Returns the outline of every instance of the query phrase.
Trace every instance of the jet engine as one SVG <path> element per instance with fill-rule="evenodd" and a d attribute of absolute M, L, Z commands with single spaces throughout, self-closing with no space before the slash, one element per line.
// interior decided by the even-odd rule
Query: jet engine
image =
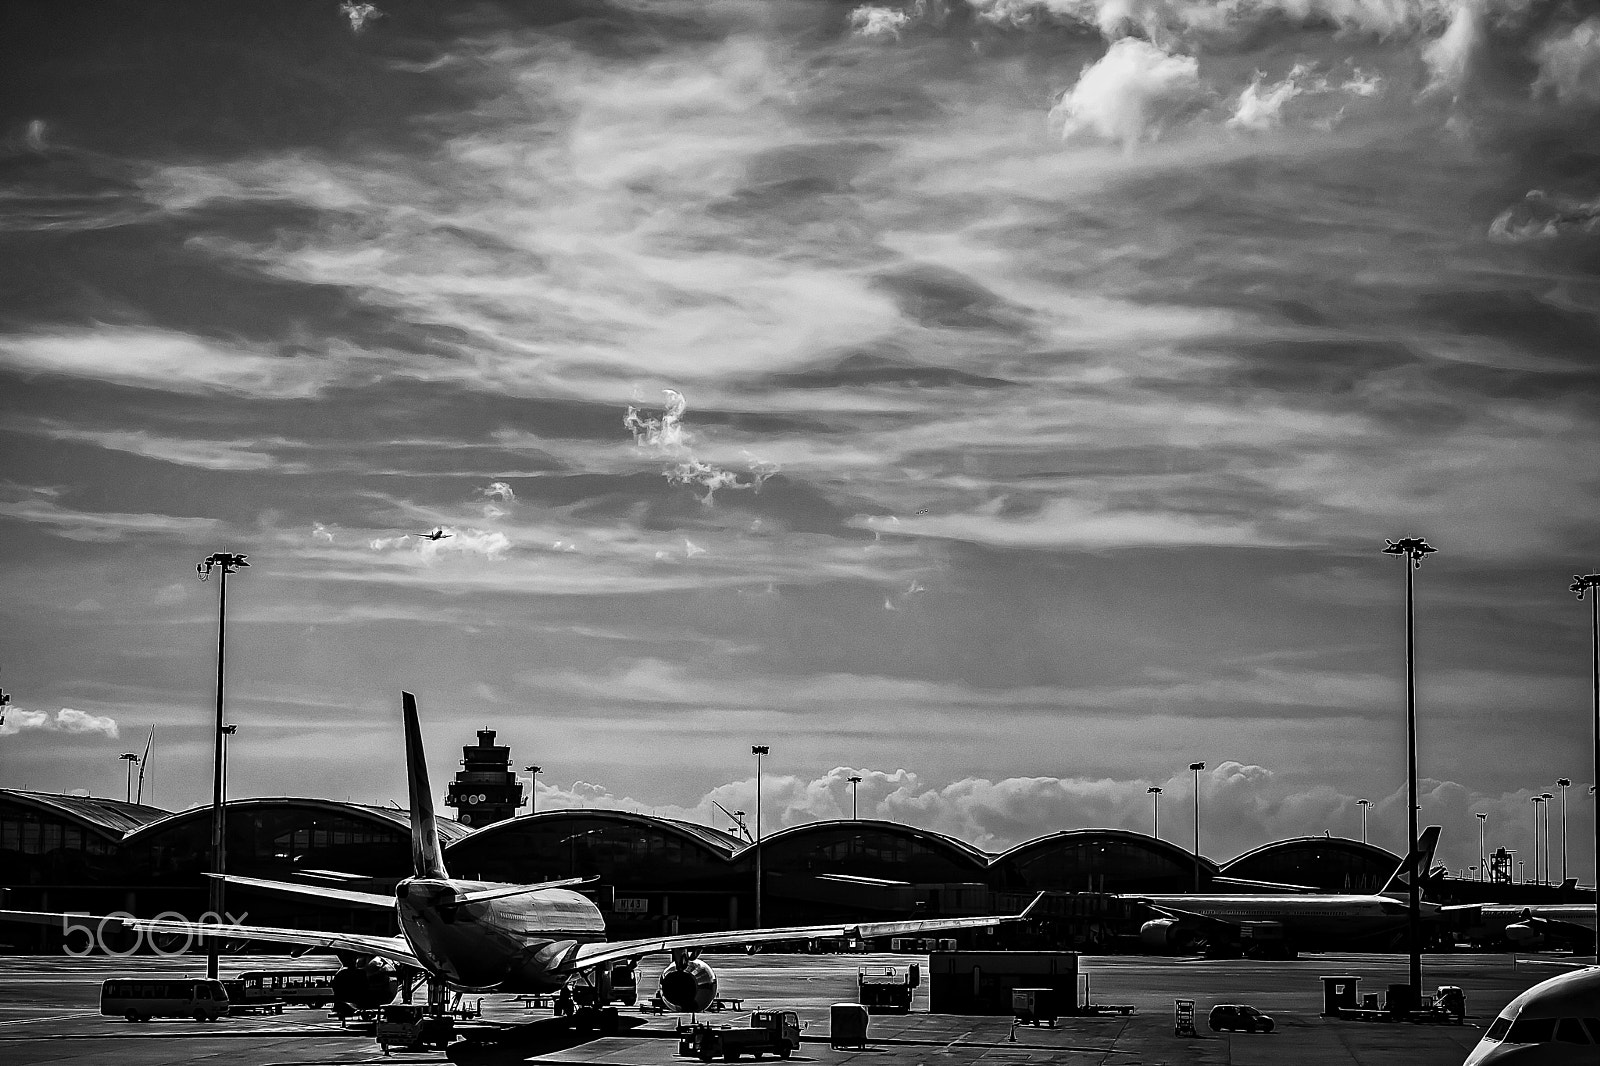
<path fill-rule="evenodd" d="M 1187 932 L 1180 930 L 1180 923 L 1177 919 L 1162 918 L 1147 921 L 1141 925 L 1139 933 L 1141 942 L 1146 949 L 1159 952 L 1180 950 L 1188 946 L 1190 938 Z"/>
<path fill-rule="evenodd" d="M 1541 945 L 1544 940 L 1544 932 L 1538 919 L 1534 918 L 1529 910 L 1524 909 L 1519 916 L 1519 921 L 1504 926 L 1504 937 L 1515 946 L 1526 948 L 1533 948 Z"/>
<path fill-rule="evenodd" d="M 717 996 L 718 986 L 715 971 L 698 957 L 698 951 L 674 951 L 672 961 L 662 973 L 659 988 L 662 999 L 673 1009 L 684 1012 L 695 1013 L 706 1010 Z"/>
<path fill-rule="evenodd" d="M 332 980 L 335 1013 L 346 1018 L 362 1010 L 372 1010 L 391 1002 L 398 988 L 399 976 L 396 964 L 384 958 L 369 957 L 352 965 L 347 965 L 338 970 Z"/>

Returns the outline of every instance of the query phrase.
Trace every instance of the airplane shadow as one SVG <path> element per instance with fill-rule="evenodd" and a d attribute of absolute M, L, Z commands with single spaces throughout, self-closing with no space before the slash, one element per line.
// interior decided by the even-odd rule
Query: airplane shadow
<path fill-rule="evenodd" d="M 451 1062 L 471 1066 L 509 1066 L 523 1063 L 527 1058 L 573 1048 L 607 1035 L 595 1030 L 579 1030 L 566 1019 L 546 1018 L 519 1025 L 509 1026 L 496 1033 L 492 1040 L 462 1040 L 454 1042 L 446 1052 L 446 1058 Z M 644 1023 L 646 1019 L 624 1015 L 619 1017 L 618 1034 L 626 1033 Z"/>

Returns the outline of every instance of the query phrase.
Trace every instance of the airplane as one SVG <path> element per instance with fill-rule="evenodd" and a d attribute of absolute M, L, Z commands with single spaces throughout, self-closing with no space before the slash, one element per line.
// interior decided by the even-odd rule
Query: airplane
<path fill-rule="evenodd" d="M 1595 1045 L 1600 1043 L 1600 1023 L 1595 1005 L 1600 1002 L 1600 966 L 1591 966 L 1554 976 L 1527 989 L 1506 1005 L 1467 1057 L 1462 1066 L 1491 1066 L 1496 1063 L 1525 1063 L 1549 1066 L 1591 1066 L 1598 1060 Z"/>
<path fill-rule="evenodd" d="M 1335 894 L 1308 892 L 1209 894 L 1124 894 L 1122 898 L 1145 905 L 1155 916 L 1140 926 L 1140 941 L 1151 950 L 1185 950 L 1202 941 L 1208 948 L 1251 947 L 1246 942 L 1275 924 L 1282 939 L 1264 939 L 1254 946 L 1266 951 L 1292 955 L 1300 949 L 1329 944 L 1347 946 L 1363 942 L 1387 945 L 1404 932 L 1409 910 L 1406 898 L 1407 878 L 1427 873 L 1442 828 L 1430 825 L 1419 837 L 1417 849 L 1401 862 L 1377 894 Z M 1423 921 L 1441 921 L 1443 909 L 1439 905 L 1420 902 Z"/>
<path fill-rule="evenodd" d="M 690 1013 L 705 1010 L 717 996 L 717 977 L 699 953 L 714 948 L 751 950 L 765 944 L 833 937 L 873 938 L 988 927 L 1029 918 L 1039 899 L 1016 915 L 760 928 L 607 942 L 605 919 L 593 901 L 572 888 L 593 879 L 575 878 L 531 884 L 487 882 L 453 878 L 445 868 L 414 695 L 404 691 L 402 698 L 410 799 L 412 875 L 398 882 L 392 896 L 332 887 L 226 875 L 227 884 L 394 912 L 402 932 L 396 937 L 243 925 L 226 926 L 226 941 L 259 941 L 330 950 L 349 960 L 334 989 L 369 990 L 361 1007 L 378 1006 L 394 993 L 394 967 L 425 974 L 433 987 L 461 992 L 550 993 L 575 983 L 586 988 L 602 1006 L 607 1001 L 613 965 L 660 953 L 672 957 L 660 980 L 660 998 L 673 1009 Z M 77 915 L 78 921 L 99 921 L 156 934 L 203 935 L 218 928 L 171 920 Z M 0 919 L 53 923 L 65 916 L 51 913 L 0 910 Z M 595 1023 L 592 1015 L 576 1019 L 581 1026 Z"/>
<path fill-rule="evenodd" d="M 1592 949 L 1596 933 L 1596 907 L 1592 904 L 1501 904 L 1485 903 L 1448 906 L 1443 910 L 1466 916 L 1464 926 L 1468 939 L 1494 941 L 1497 935 L 1514 949 L 1533 950 L 1553 942 L 1564 944 L 1580 951 Z M 1572 878 L 1564 888 L 1576 883 Z"/>
<path fill-rule="evenodd" d="M 414 533 L 410 535 L 432 541 L 436 541 L 451 537 L 453 534 L 447 532 L 441 527 L 437 527 L 428 533 Z"/>

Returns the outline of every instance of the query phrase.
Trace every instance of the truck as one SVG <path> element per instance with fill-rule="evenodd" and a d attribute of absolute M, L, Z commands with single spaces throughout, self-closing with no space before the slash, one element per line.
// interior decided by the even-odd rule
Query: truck
<path fill-rule="evenodd" d="M 891 967 L 876 972 L 863 968 L 858 968 L 859 1003 L 874 1013 L 885 1012 L 910 1013 L 913 993 L 920 983 L 920 966 L 915 963 L 902 970 Z"/>
<path fill-rule="evenodd" d="M 679 1056 L 697 1057 L 703 1063 L 719 1057 L 724 1061 L 736 1061 L 743 1053 L 755 1056 L 771 1053 L 786 1060 L 801 1044 L 800 1023 L 796 1012 L 787 1010 L 758 1010 L 751 1013 L 748 1026 L 742 1027 L 701 1023 L 680 1028 Z"/>

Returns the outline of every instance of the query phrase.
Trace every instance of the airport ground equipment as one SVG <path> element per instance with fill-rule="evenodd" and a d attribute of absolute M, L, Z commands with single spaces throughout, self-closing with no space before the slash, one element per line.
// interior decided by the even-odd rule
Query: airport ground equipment
<path fill-rule="evenodd" d="M 1012 991 L 1012 1015 L 1019 1023 L 1032 1025 L 1036 1027 L 1042 1023 L 1054 1029 L 1059 1015 L 1057 992 L 1052 988 L 1019 988 Z"/>
<path fill-rule="evenodd" d="M 920 985 L 921 966 L 914 963 L 903 969 L 888 967 L 881 970 L 858 969 L 859 1003 L 871 1012 L 910 1013 L 914 990 Z"/>
<path fill-rule="evenodd" d="M 1176 999 L 1174 1011 L 1174 1035 L 1182 1037 L 1194 1037 L 1198 1036 L 1195 1024 L 1195 1001 L 1191 999 Z"/>
<path fill-rule="evenodd" d="M 454 1036 L 454 1019 L 447 1015 L 431 1014 L 427 1006 L 418 1004 L 390 1004 L 383 1008 L 375 1027 L 374 1035 L 384 1054 L 389 1055 L 391 1047 L 414 1048 L 436 1047 L 441 1050 L 446 1049 Z"/>
<path fill-rule="evenodd" d="M 1352 975 L 1324 975 L 1319 978 L 1323 984 L 1323 1002 L 1322 1017 L 1338 1016 L 1342 1010 L 1355 1009 L 1361 1007 L 1359 988 L 1360 977 Z"/>
<path fill-rule="evenodd" d="M 867 1038 L 869 1018 L 868 1008 L 859 1003 L 835 1003 L 830 1006 L 830 1046 L 835 1049 L 849 1047 L 866 1048 Z"/>
<path fill-rule="evenodd" d="M 1208 1017 L 1209 1028 L 1213 1031 L 1223 1030 L 1270 1033 L 1275 1029 L 1275 1023 L 1272 1018 L 1251 1006 L 1243 1004 L 1217 1004 L 1211 1010 Z"/>
<path fill-rule="evenodd" d="M 680 1028 L 679 1055 L 696 1057 L 704 1063 L 716 1058 L 731 1062 L 746 1054 L 754 1056 L 770 1053 L 787 1060 L 801 1042 L 800 1023 L 796 1012 L 783 1010 L 761 1010 L 752 1012 L 748 1026 L 742 1027 L 701 1023 Z"/>

